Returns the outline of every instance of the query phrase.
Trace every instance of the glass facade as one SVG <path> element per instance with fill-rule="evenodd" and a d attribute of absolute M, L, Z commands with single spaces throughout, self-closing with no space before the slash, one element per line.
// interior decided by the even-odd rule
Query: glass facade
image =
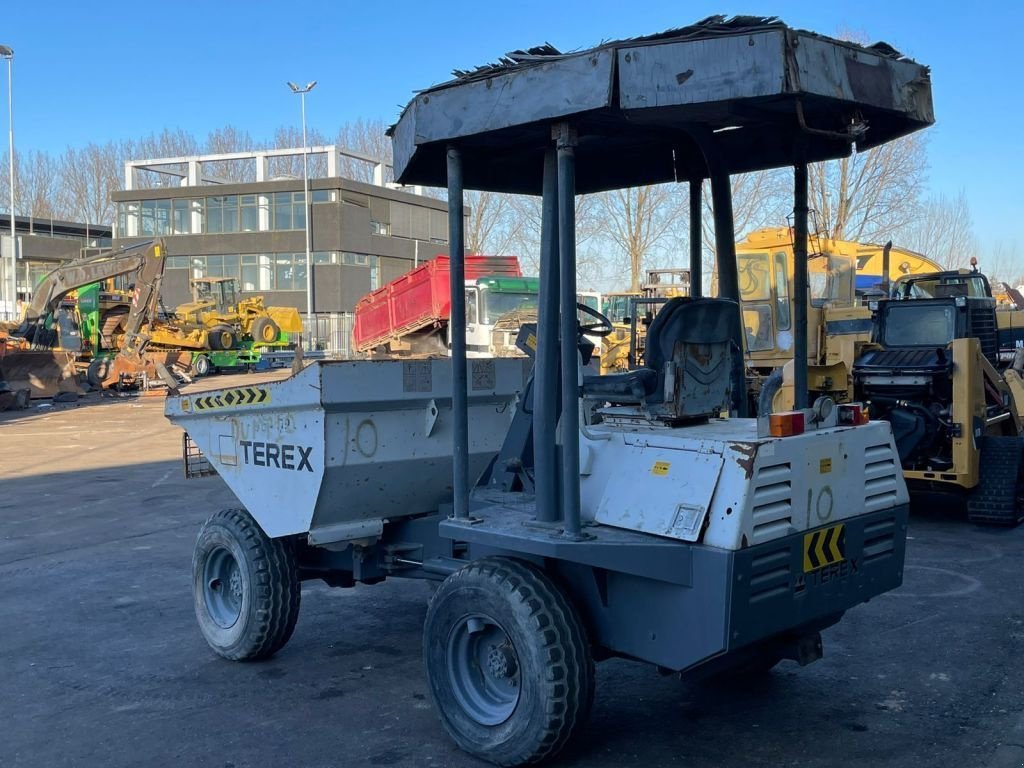
<path fill-rule="evenodd" d="M 121 202 L 117 204 L 117 232 L 119 237 L 233 233 L 282 230 L 304 230 L 306 216 L 305 193 L 300 191 L 265 194 L 215 195 L 197 198 L 180 198 Z M 311 190 L 312 204 L 334 202 L 335 193 L 329 190 Z"/>
<path fill-rule="evenodd" d="M 292 253 L 231 254 L 198 256 L 168 256 L 167 269 L 187 269 L 191 271 L 190 277 L 233 277 L 237 279 L 241 291 L 304 291 L 306 287 L 306 258 L 304 252 Z M 378 287 L 378 257 L 365 254 L 325 252 L 313 252 L 311 256 L 313 264 L 344 264 L 371 268 L 371 289 Z"/>

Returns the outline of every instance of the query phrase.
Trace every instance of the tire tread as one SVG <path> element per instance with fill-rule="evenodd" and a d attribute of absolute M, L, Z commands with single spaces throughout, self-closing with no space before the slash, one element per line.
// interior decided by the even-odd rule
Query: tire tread
<path fill-rule="evenodd" d="M 223 657 L 238 661 L 253 661 L 266 659 L 272 656 L 286 644 L 294 631 L 300 607 L 301 591 L 294 548 L 288 540 L 269 538 L 245 509 L 229 508 L 214 514 L 205 524 L 199 535 L 212 526 L 224 527 L 248 551 L 254 571 L 253 580 L 256 585 L 252 596 L 254 625 L 233 648 L 215 650 Z"/>
<path fill-rule="evenodd" d="M 472 582 L 479 578 L 489 581 L 526 606 L 543 644 L 543 652 L 550 663 L 544 671 L 544 683 L 548 690 L 549 708 L 545 725 L 527 741 L 506 745 L 501 749 L 481 756 L 500 766 L 536 764 L 552 758 L 563 748 L 577 729 L 588 718 L 594 696 L 594 662 L 583 625 L 577 613 L 564 594 L 541 570 L 526 562 L 504 557 L 487 557 L 471 563 L 449 577 L 452 589 L 464 582 Z M 446 728 L 455 740 L 465 749 L 457 734 L 445 723 Z M 424 642 L 428 644 L 432 640 L 425 633 Z M 434 596 L 435 601 L 442 593 L 440 589 Z"/>

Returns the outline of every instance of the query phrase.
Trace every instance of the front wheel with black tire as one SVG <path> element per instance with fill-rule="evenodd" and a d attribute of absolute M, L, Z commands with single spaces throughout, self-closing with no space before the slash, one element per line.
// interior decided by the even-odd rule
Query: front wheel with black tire
<path fill-rule="evenodd" d="M 228 350 L 233 349 L 236 343 L 236 335 L 234 329 L 226 325 L 218 325 L 209 330 L 207 336 L 210 348 L 214 350 Z"/>
<path fill-rule="evenodd" d="M 290 540 L 268 538 L 247 510 L 227 509 L 214 514 L 202 527 L 196 542 L 192 563 L 194 607 L 201 632 L 212 649 L 222 657 L 237 661 L 262 660 L 270 657 L 285 645 L 293 633 L 300 606 L 300 581 L 294 549 Z"/>
<path fill-rule="evenodd" d="M 544 573 L 529 563 L 493 556 L 473 562 L 446 578 L 430 601 L 424 628 L 424 656 L 429 689 L 446 730 L 463 751 L 502 767 L 536 763 L 555 756 L 587 720 L 594 696 L 594 664 L 583 623 L 565 595 Z"/>
<path fill-rule="evenodd" d="M 209 358 L 205 355 L 196 355 L 192 361 L 192 370 L 195 376 L 202 377 L 209 375 L 212 370 L 212 364 Z"/>
<path fill-rule="evenodd" d="M 251 335 L 254 341 L 258 343 L 268 344 L 273 343 L 278 341 L 280 337 L 280 330 L 277 324 L 269 317 L 258 317 L 253 323 L 251 327 Z"/>
<path fill-rule="evenodd" d="M 1024 520 L 1024 443 L 1019 436 L 984 436 L 978 440 L 979 460 L 979 480 L 977 486 L 968 494 L 966 502 L 968 519 L 975 524 L 1013 526 Z"/>

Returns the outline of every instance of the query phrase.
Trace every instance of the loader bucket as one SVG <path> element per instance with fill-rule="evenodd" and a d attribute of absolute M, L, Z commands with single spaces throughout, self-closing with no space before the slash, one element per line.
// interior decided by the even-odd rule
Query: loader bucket
<path fill-rule="evenodd" d="M 290 307 L 268 307 L 266 311 L 269 316 L 273 319 L 282 332 L 287 333 L 303 333 L 303 326 L 301 318 L 297 310 Z"/>
<path fill-rule="evenodd" d="M 33 399 L 50 398 L 62 392 L 73 392 L 79 394 L 83 392 L 78 383 L 75 365 L 75 355 L 69 352 L 33 350 L 9 352 L 0 358 L 0 380 L 6 381 L 12 390 L 29 389 Z"/>

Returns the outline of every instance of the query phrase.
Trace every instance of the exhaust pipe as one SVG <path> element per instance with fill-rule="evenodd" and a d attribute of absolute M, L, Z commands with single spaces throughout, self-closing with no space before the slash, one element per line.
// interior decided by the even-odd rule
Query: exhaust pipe
<path fill-rule="evenodd" d="M 882 286 L 886 297 L 888 298 L 890 294 L 890 254 L 893 244 L 890 239 L 885 245 L 883 249 L 883 263 L 882 267 L 883 271 Z"/>

